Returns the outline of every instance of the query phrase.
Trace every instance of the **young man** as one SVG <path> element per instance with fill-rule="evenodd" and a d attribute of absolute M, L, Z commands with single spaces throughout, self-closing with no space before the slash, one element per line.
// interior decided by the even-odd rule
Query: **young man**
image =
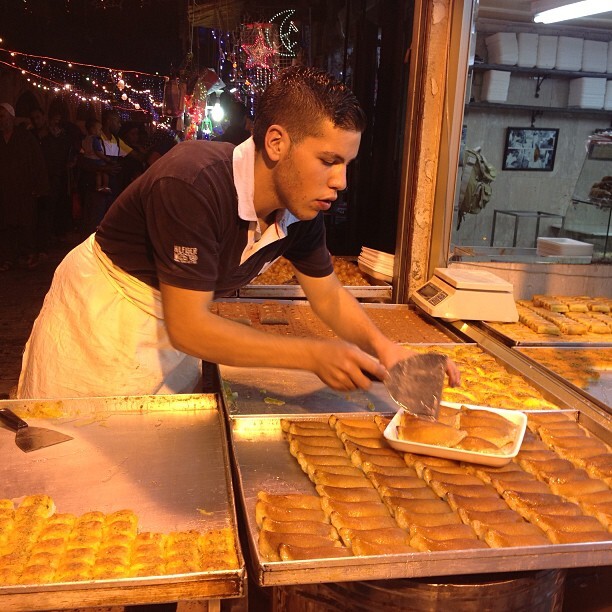
<path fill-rule="evenodd" d="M 227 143 L 190 141 L 178 144 L 124 191 L 108 212 L 96 234 L 72 251 L 60 265 L 25 351 L 18 392 L 19 398 L 149 394 L 192 392 L 198 379 L 201 360 L 229 365 L 306 369 L 337 391 L 370 387 L 364 371 L 381 378 L 389 367 L 410 352 L 386 338 L 335 276 L 326 244 L 322 214 L 346 186 L 346 166 L 356 157 L 366 119 L 353 93 L 324 72 L 308 67 L 293 67 L 285 70 L 260 98 L 253 136 L 237 147 Z M 282 253 L 290 260 L 314 312 L 343 339 L 292 338 L 265 333 L 215 315 L 210 310 L 211 302 L 246 284 Z M 449 362 L 448 371 L 452 384 L 459 379 L 455 366 Z"/>

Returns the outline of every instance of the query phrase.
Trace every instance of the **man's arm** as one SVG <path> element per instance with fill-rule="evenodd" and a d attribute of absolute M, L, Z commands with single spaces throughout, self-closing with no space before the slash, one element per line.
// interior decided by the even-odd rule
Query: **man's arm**
<path fill-rule="evenodd" d="M 326 277 L 317 278 L 304 275 L 296 269 L 295 274 L 307 297 L 315 313 L 340 337 L 359 346 L 362 350 L 378 358 L 383 365 L 388 369 L 401 360 L 415 354 L 415 353 L 387 338 L 370 319 L 361 305 L 342 285 L 334 273 Z M 459 385 L 460 377 L 458 368 L 451 360 L 447 360 L 447 366 L 446 370 L 451 386 Z"/>
<path fill-rule="evenodd" d="M 358 388 L 369 389 L 370 381 L 363 373 L 363 369 L 376 377 L 384 377 L 385 369 L 354 344 L 341 340 L 288 337 L 259 331 L 216 315 L 209 311 L 213 296 L 212 292 L 204 292 L 182 289 L 161 283 L 160 287 L 167 330 L 173 346 L 179 350 L 211 362 L 244 367 L 268 367 L 302 369 L 311 371 L 332 388 L 343 391 Z"/>

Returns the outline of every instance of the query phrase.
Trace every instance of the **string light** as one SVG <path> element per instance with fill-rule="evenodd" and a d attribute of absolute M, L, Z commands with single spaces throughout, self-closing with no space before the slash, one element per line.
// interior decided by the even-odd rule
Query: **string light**
<path fill-rule="evenodd" d="M 34 87 L 57 92 L 62 91 L 73 96 L 81 102 L 98 102 L 128 111 L 150 113 L 154 119 L 158 119 L 160 110 L 163 106 L 163 91 L 167 77 L 129 70 L 118 70 L 114 68 L 74 62 L 45 56 L 31 55 L 0 47 L 0 64 L 20 71 Z M 128 105 L 117 106 L 120 99 Z"/>

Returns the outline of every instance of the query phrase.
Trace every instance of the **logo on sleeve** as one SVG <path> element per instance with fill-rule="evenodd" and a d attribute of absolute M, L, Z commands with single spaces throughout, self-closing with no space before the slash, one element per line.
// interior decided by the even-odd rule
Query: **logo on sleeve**
<path fill-rule="evenodd" d="M 189 264 L 197 264 L 198 260 L 198 252 L 197 247 L 190 247 L 174 245 L 174 261 L 178 263 Z"/>

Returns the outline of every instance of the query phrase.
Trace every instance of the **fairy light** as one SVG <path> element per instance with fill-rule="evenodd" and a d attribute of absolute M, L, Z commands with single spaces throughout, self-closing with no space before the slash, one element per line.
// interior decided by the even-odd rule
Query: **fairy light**
<path fill-rule="evenodd" d="M 34 87 L 48 90 L 59 91 L 74 95 L 77 100 L 99 102 L 109 105 L 116 105 L 119 97 L 129 104 L 124 110 L 144 112 L 156 117 L 163 106 L 163 93 L 166 77 L 130 70 L 119 70 L 108 67 L 63 60 L 46 56 L 32 55 L 0 47 L 0 64 L 19 70 L 22 75 L 27 76 Z M 120 94 L 127 90 L 130 95 L 125 98 Z M 8 61 L 2 60 L 2 53 L 6 55 Z"/>

